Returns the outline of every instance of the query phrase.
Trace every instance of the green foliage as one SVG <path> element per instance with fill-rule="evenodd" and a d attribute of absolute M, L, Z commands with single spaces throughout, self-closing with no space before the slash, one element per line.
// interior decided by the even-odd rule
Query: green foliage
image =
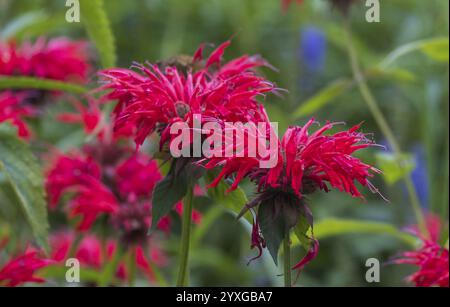
<path fill-rule="evenodd" d="M 193 188 L 197 181 L 202 175 L 202 170 L 198 167 L 192 164 L 190 160 L 181 158 L 173 160 L 170 171 L 156 186 L 153 192 L 152 205 L 152 223 L 150 231 L 155 230 L 160 219 L 170 213 L 174 206 L 187 194 L 188 190 Z"/>
<path fill-rule="evenodd" d="M 400 58 L 404 56 L 413 52 L 419 51 L 434 60 L 440 62 L 449 63 L 449 38 L 433 38 L 429 39 L 412 42 L 399 47 L 393 51 L 385 58 L 381 64 L 381 67 L 386 68 L 392 65 L 396 61 Z"/>
<path fill-rule="evenodd" d="M 115 39 L 112 31 L 110 27 L 110 23 L 106 14 L 103 0 L 80 0 L 80 8 L 81 18 L 91 39 L 97 47 L 103 67 L 106 68 L 112 67 L 116 65 L 116 54 Z"/>
<path fill-rule="evenodd" d="M 398 156 L 391 153 L 376 153 L 376 159 L 378 167 L 382 170 L 384 179 L 388 184 L 392 185 L 396 183 L 410 174 L 414 170 L 415 166 L 415 162 L 413 158 L 410 154 L 402 154 Z"/>
<path fill-rule="evenodd" d="M 7 24 L 0 33 L 0 39 L 6 40 L 18 37 L 20 33 L 34 26 L 38 23 L 44 21 L 49 17 L 42 11 L 33 11 L 20 16 Z"/>
<path fill-rule="evenodd" d="M 237 216 L 243 209 L 248 202 L 247 197 L 245 193 L 242 189 L 238 187 L 237 189 L 232 191 L 227 191 L 230 189 L 230 185 L 222 180 L 217 186 L 213 188 L 209 188 L 207 191 L 208 196 L 212 199 L 217 203 L 221 205 L 226 209 Z M 205 180 L 208 184 L 217 176 L 217 172 L 210 171 L 205 174 Z M 248 212 L 243 215 L 243 216 L 249 223 L 253 223 L 251 214 Z"/>
<path fill-rule="evenodd" d="M 365 234 L 386 235 L 395 238 L 412 247 L 416 246 L 418 242 L 416 238 L 409 234 L 399 230 L 394 226 L 388 223 L 370 221 L 343 219 L 328 218 L 320 221 L 314 226 L 314 234 L 316 238 L 320 240 L 332 237 L 348 234 Z M 301 243 L 297 238 L 292 238 L 293 246 Z"/>
<path fill-rule="evenodd" d="M 346 79 L 340 79 L 333 82 L 325 87 L 312 97 L 307 100 L 301 104 L 299 108 L 294 112 L 294 117 L 297 118 L 312 114 L 322 108 L 349 89 L 351 88 L 353 83 L 352 80 Z"/>
<path fill-rule="evenodd" d="M 45 90 L 62 91 L 77 94 L 81 94 L 86 93 L 87 89 L 79 85 L 66 82 L 58 81 L 47 79 L 36 78 L 28 77 L 6 77 L 0 76 L 0 90 L 5 89 L 36 89 Z"/>
<path fill-rule="evenodd" d="M 3 173 L 11 185 L 17 197 L 18 203 L 21 207 L 23 214 L 28 222 L 38 243 L 46 249 L 48 245 L 47 242 L 48 232 L 47 209 L 43 181 L 43 176 L 38 162 L 30 150 L 29 146 L 17 138 L 15 128 L 7 124 L 0 124 L 0 172 Z"/>
<path fill-rule="evenodd" d="M 277 198 L 271 198 L 260 203 L 258 210 L 258 215 L 261 231 L 269 251 L 276 265 L 278 264 L 278 251 L 283 240 L 290 232 L 294 228 L 298 221 L 301 213 L 300 208 L 300 204 L 290 201 L 286 198 L 281 199 Z"/>

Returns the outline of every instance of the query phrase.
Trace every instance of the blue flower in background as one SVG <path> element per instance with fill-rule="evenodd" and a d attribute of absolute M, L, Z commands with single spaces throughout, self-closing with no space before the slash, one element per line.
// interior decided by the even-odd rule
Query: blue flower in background
<path fill-rule="evenodd" d="M 321 30 L 313 26 L 309 26 L 304 28 L 301 32 L 299 51 L 299 55 L 302 65 L 310 72 L 317 72 L 322 70 L 324 65 L 326 53 L 326 46 L 327 44 L 325 34 Z"/>
<path fill-rule="evenodd" d="M 413 152 L 416 164 L 415 169 L 411 172 L 411 177 L 419 198 L 422 206 L 426 207 L 428 204 L 429 198 L 428 200 L 429 194 L 429 182 L 427 166 L 425 154 L 423 146 L 419 145 L 413 146 Z"/>

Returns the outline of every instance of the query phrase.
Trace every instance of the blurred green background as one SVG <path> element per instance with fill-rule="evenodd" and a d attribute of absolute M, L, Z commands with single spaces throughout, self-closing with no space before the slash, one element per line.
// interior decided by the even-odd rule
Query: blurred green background
<path fill-rule="evenodd" d="M 135 1 L 107 0 L 105 5 L 116 40 L 119 67 L 129 67 L 133 61 L 156 61 L 180 54 L 192 54 L 202 42 L 217 45 L 230 38 L 234 41 L 224 56 L 227 60 L 243 54 L 260 54 L 279 70 L 262 69 L 261 73 L 287 91 L 282 97 L 268 96 L 265 105 L 272 121 L 279 122 L 280 134 L 290 125 L 302 125 L 312 116 L 321 121 L 342 121 L 350 126 L 364 121 L 363 131 L 373 132 L 375 141 L 390 148 L 352 80 L 342 15 L 325 0 L 305 0 L 302 5 L 292 4 L 288 12 L 283 12 L 279 0 L 139 0 Z M 367 73 L 370 86 L 404 151 L 423 208 L 433 211 L 448 222 L 449 133 L 448 96 L 449 69 L 448 64 L 449 2 L 445 0 L 381 0 L 380 23 L 366 23 L 364 1 L 356 1 L 349 17 L 358 54 Z M 192 254 L 191 285 L 229 286 L 282 285 L 282 267 L 276 268 L 267 254 L 247 267 L 246 262 L 256 251 L 249 250 L 250 240 L 248 227 L 236 221 L 232 215 L 222 212 L 205 199 L 195 205 L 212 222 L 200 229 Z M 409 247 L 397 239 L 382 233 L 366 234 L 331 236 L 320 240 L 321 248 L 319 255 L 303 272 L 298 282 L 299 286 L 400 286 L 412 268 L 387 265 L 382 267 L 380 284 L 368 284 L 365 280 L 365 259 L 373 257 L 385 262 Z M 364 158 L 386 171 L 387 177 L 378 176 L 373 182 L 391 202 L 386 203 L 376 195 L 367 193 L 366 202 L 333 192 L 316 196 L 310 202 L 316 221 L 332 218 L 356 219 L 387 222 L 400 228 L 415 222 L 400 173 L 389 162 L 389 151 L 376 148 L 365 151 Z M 88 39 L 82 25 L 66 23 L 64 1 L 36 0 L 0 0 L 0 32 L 18 18 L 35 18 L 33 25 L 15 33 L 16 40 L 31 39 L 42 35 L 49 37 L 64 35 L 76 39 Z M 391 52 L 406 44 L 436 38 L 448 41 L 443 56 L 419 47 L 400 57 L 387 68 L 379 66 Z M 54 121 L 44 121 L 41 126 L 47 139 L 65 149 L 75 146 L 79 140 L 73 132 L 70 138 L 64 128 L 56 129 Z M 176 234 L 165 244 L 169 253 L 176 257 L 178 242 Z M 176 258 L 172 259 L 173 267 L 164 272 L 169 278 L 176 270 Z M 298 247 L 292 255 L 298 260 L 305 253 Z M 47 116 L 51 117 L 56 111 L 49 110 Z"/>

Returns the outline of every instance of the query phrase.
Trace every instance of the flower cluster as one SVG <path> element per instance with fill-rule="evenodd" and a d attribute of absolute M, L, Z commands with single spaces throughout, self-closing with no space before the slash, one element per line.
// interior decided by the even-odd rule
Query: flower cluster
<path fill-rule="evenodd" d="M 200 114 L 205 121 L 228 122 L 261 121 L 260 106 L 256 98 L 274 90 L 273 84 L 258 76 L 253 70 L 257 66 L 269 65 L 264 60 L 256 56 L 243 56 L 221 65 L 224 49 L 229 46 L 230 42 L 226 42 L 214 50 L 198 70 L 189 69 L 185 72 L 174 66 L 168 66 L 160 68 L 157 64 L 135 65 L 139 72 L 127 69 L 109 69 L 101 73 L 106 84 L 102 88 L 111 90 L 104 99 L 119 101 L 114 111 L 115 117 L 115 132 L 120 133 L 124 130 L 134 132 L 135 141 L 138 146 L 142 145 L 146 137 L 153 132 L 159 132 L 161 136 L 161 147 L 168 141 L 171 136 L 169 132 L 172 124 L 178 121 L 184 121 L 192 126 L 193 114 Z M 197 51 L 192 59 L 193 64 L 202 62 L 203 45 Z"/>
<path fill-rule="evenodd" d="M 429 216 L 427 220 L 428 231 L 428 235 L 421 234 L 417 226 L 409 229 L 410 232 L 420 238 L 422 242 L 421 247 L 415 251 L 404 252 L 400 258 L 395 260 L 395 263 L 400 264 L 410 264 L 418 267 L 418 270 L 407 278 L 408 282 L 412 283 L 417 287 L 431 287 L 435 286 L 442 287 L 449 287 L 449 252 L 448 248 L 443 247 L 438 243 L 441 229 L 441 222 L 438 216 Z"/>
<path fill-rule="evenodd" d="M 54 262 L 52 260 L 43 258 L 37 250 L 32 249 L 28 249 L 25 253 L 16 257 L 12 259 L 8 262 L 2 267 L 0 267 L 0 285 L 5 285 L 11 287 L 15 287 L 22 284 L 30 282 L 41 283 L 45 281 L 44 279 L 39 277 L 35 275 L 37 271 L 52 264 Z"/>
<path fill-rule="evenodd" d="M 84 84 L 87 80 L 87 75 L 90 69 L 88 62 L 88 58 L 87 43 L 83 42 L 71 41 L 63 37 L 49 40 L 40 37 L 35 43 L 26 42 L 19 46 L 14 42 L 0 42 L 0 75 L 15 76 L 31 76 L 41 78 L 45 78 L 62 81 L 71 81 Z"/>
<path fill-rule="evenodd" d="M 259 205 L 260 209 L 254 221 L 252 236 L 252 247 L 258 247 L 260 255 L 267 242 L 264 239 L 264 228 L 261 237 L 260 223 L 262 207 L 269 207 L 269 213 L 273 219 L 281 218 L 286 225 L 286 232 L 296 225 L 300 218 L 305 218 L 312 230 L 312 215 L 303 197 L 318 190 L 328 191 L 332 188 L 349 194 L 354 197 L 363 197 L 357 188 L 356 183 L 367 187 L 374 192 L 379 192 L 370 182 L 369 178 L 380 171 L 353 156 L 356 151 L 375 145 L 364 133 L 359 132 L 360 126 L 355 126 L 347 130 L 331 134 L 325 134 L 337 124 L 329 123 L 310 134 L 309 129 L 316 121 L 312 119 L 302 127 L 292 127 L 288 129 L 276 148 L 278 160 L 274 168 L 261 168 L 258 160 L 264 157 L 235 156 L 227 158 L 214 158 L 207 160 L 204 166 L 208 169 L 220 167 L 221 171 L 214 181 L 209 185 L 214 188 L 224 177 L 234 180 L 230 190 L 236 189 L 240 181 L 246 177 L 257 183 L 259 195 L 245 207 L 243 212 Z M 318 243 L 312 236 L 310 253 L 293 268 L 302 268 L 306 263 L 314 258 L 318 251 Z M 282 217 L 289 215 L 289 219 Z"/>
<path fill-rule="evenodd" d="M 79 83 L 83 83 L 87 82 L 88 73 L 90 70 L 90 66 L 88 62 L 88 57 L 87 42 L 71 41 L 65 38 L 58 38 L 47 40 L 43 38 L 39 38 L 34 44 L 26 42 L 19 46 L 14 42 L 0 42 L 0 76 L 24 76 L 49 79 L 61 81 L 69 81 Z M 23 119 L 36 116 L 39 110 L 39 106 L 45 100 L 47 93 L 46 91 L 32 89 L 23 89 L 21 90 L 14 90 L 0 91 L 0 122 L 9 121 L 18 128 L 18 135 L 23 138 L 30 138 L 30 131 Z"/>

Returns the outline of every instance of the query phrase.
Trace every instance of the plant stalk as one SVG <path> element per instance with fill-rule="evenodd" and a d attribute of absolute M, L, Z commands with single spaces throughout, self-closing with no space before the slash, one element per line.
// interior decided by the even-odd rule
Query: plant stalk
<path fill-rule="evenodd" d="M 344 28 L 346 35 L 346 40 L 347 49 L 351 65 L 353 76 L 360 92 L 370 111 L 381 131 L 391 146 L 394 153 L 397 158 L 397 160 L 402 152 L 399 143 L 396 138 L 394 133 L 386 119 L 368 85 L 360 67 L 357 53 L 353 43 L 351 31 L 350 21 L 347 17 L 344 24 Z M 424 235 L 429 236 L 429 234 L 424 216 L 417 193 L 410 175 L 406 175 L 404 180 L 410 200 L 412 208 L 414 212 L 416 220 L 420 230 Z M 398 162 L 401 167 L 401 161 Z"/>
<path fill-rule="evenodd" d="M 189 252 L 191 236 L 191 227 L 192 219 L 194 186 L 192 185 L 188 187 L 188 191 L 184 199 L 183 204 L 182 227 L 181 241 L 180 254 L 180 258 L 179 271 L 177 281 L 177 287 L 184 287 L 188 286 L 189 256 Z"/>
<path fill-rule="evenodd" d="M 290 234 L 288 230 L 283 241 L 283 247 L 284 253 L 283 251 L 284 261 L 284 286 L 286 287 L 290 287 L 292 286 L 291 275 L 292 268 L 291 267 L 291 263 L 290 254 L 291 250 Z"/>

